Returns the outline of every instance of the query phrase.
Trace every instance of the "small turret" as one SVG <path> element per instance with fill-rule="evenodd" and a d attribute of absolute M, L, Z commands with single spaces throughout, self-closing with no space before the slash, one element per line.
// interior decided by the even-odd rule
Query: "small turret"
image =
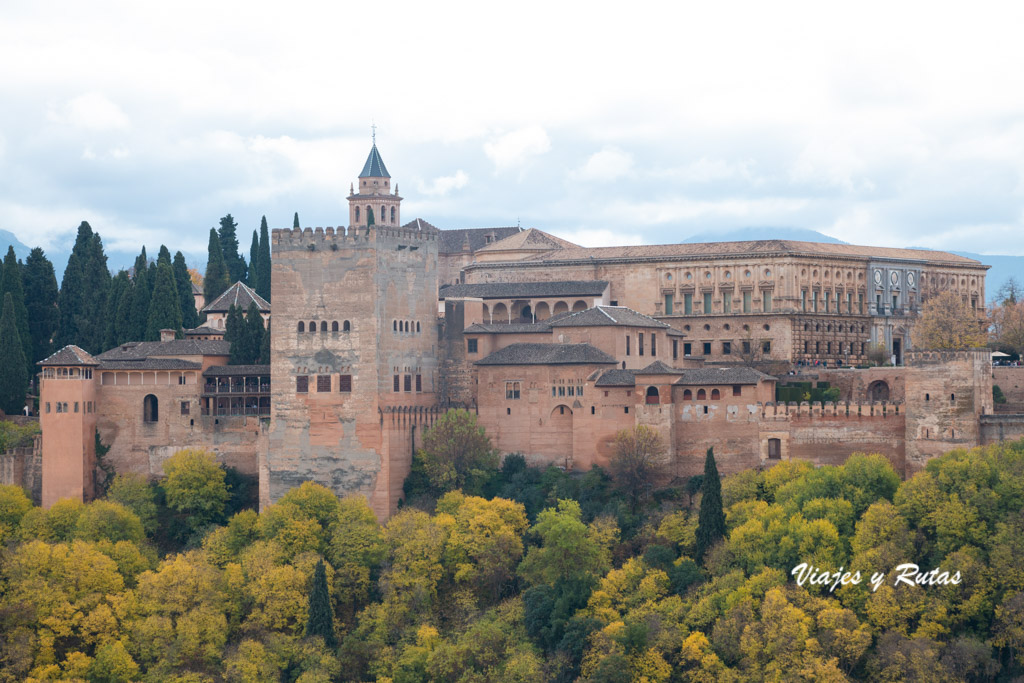
<path fill-rule="evenodd" d="M 394 227 L 401 225 L 400 214 L 401 197 L 397 193 L 397 186 L 392 194 L 391 177 L 376 146 L 374 133 L 372 146 L 359 178 L 359 193 L 354 193 L 351 185 L 348 199 L 350 206 L 350 227 L 369 227 L 372 214 L 372 225 Z"/>

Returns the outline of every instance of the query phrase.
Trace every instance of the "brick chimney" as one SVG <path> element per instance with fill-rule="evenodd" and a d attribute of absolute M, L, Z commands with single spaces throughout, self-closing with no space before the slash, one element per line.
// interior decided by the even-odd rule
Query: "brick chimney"
<path fill-rule="evenodd" d="M 176 335 L 176 331 L 172 329 L 160 329 L 160 341 L 163 342 L 173 341 Z"/>

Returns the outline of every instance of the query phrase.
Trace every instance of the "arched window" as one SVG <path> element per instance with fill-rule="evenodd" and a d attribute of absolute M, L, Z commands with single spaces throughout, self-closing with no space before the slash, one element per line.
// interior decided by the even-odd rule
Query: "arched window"
<path fill-rule="evenodd" d="M 397 320 L 393 321 L 393 331 L 397 331 L 398 329 L 397 324 L 398 326 Z"/>
<path fill-rule="evenodd" d="M 355 220 L 358 222 L 360 219 L 360 207 L 356 206 L 355 209 Z"/>
<path fill-rule="evenodd" d="M 396 218 L 396 209 L 393 205 L 391 208 L 391 222 L 395 224 Z"/>
<path fill-rule="evenodd" d="M 144 397 L 143 405 L 144 413 L 144 422 L 149 423 L 153 423 L 157 422 L 159 417 L 158 410 L 158 400 L 154 395 L 150 394 Z"/>
<path fill-rule="evenodd" d="M 954 403 L 955 401 L 955 394 L 952 394 L 951 392 L 950 399 L 951 403 Z"/>
<path fill-rule="evenodd" d="M 331 327 L 331 331 L 334 332 L 338 332 L 339 330 L 339 325 L 337 321 L 332 321 Z"/>
<path fill-rule="evenodd" d="M 325 333 L 328 331 L 327 322 L 325 321 L 321 321 L 320 326 L 320 331 Z"/>
<path fill-rule="evenodd" d="M 532 321 L 533 315 L 532 311 L 531 306 L 527 304 L 522 309 L 521 315 L 524 320 L 528 321 Z"/>
<path fill-rule="evenodd" d="M 716 388 L 711 391 L 711 400 L 719 400 L 720 398 L 720 391 Z"/>
<path fill-rule="evenodd" d="M 343 331 L 348 333 L 351 329 L 350 321 L 346 320 L 343 323 Z"/>
<path fill-rule="evenodd" d="M 660 396 L 657 388 L 651 385 L 646 391 L 646 404 L 660 404 Z"/>
<path fill-rule="evenodd" d="M 697 391 L 697 395 L 696 400 L 706 400 L 706 391 L 702 388 Z"/>
<path fill-rule="evenodd" d="M 317 326 L 315 321 L 310 321 L 309 326 L 309 332 L 314 334 L 317 330 Z"/>
<path fill-rule="evenodd" d="M 682 396 L 683 400 L 692 400 L 692 391 L 689 389 L 685 389 Z"/>
<path fill-rule="evenodd" d="M 421 332 L 420 322 L 416 322 L 416 332 L 419 333 Z"/>
<path fill-rule="evenodd" d="M 410 330 L 410 325 L 409 321 L 405 321 L 404 324 L 404 330 L 405 332 L 409 332 Z"/>
<path fill-rule="evenodd" d="M 303 321 L 299 321 L 297 326 L 297 330 L 300 334 L 305 332 L 305 325 Z"/>

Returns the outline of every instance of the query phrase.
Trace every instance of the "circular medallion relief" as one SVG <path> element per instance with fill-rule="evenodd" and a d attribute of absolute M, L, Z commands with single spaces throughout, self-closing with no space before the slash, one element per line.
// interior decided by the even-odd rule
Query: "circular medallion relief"
<path fill-rule="evenodd" d="M 880 285 L 882 281 L 882 274 L 880 270 L 875 270 L 874 275 L 874 279 L 875 283 Z"/>
<path fill-rule="evenodd" d="M 907 275 L 907 282 L 910 287 L 913 287 L 915 284 L 915 276 L 913 272 L 909 272 Z"/>
<path fill-rule="evenodd" d="M 899 276 L 898 272 L 894 271 L 893 271 L 890 276 L 890 280 L 892 285 L 894 285 L 894 286 L 899 284 Z"/>

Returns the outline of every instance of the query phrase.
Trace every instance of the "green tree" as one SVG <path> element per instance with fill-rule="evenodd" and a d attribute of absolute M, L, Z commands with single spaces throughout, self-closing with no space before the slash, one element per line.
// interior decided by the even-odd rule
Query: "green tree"
<path fill-rule="evenodd" d="M 237 237 L 237 225 L 230 213 L 220 219 L 220 226 L 218 235 L 223 258 L 228 271 L 229 283 L 246 282 L 246 264 L 244 260 L 239 254 L 239 245 Z"/>
<path fill-rule="evenodd" d="M 152 341 L 156 339 L 148 336 L 148 321 L 154 283 L 150 278 L 150 272 L 145 247 L 143 247 L 141 253 L 136 259 L 133 274 L 134 289 L 132 299 L 132 307 L 130 312 L 131 340 L 136 341 Z"/>
<path fill-rule="evenodd" d="M 172 264 L 174 275 L 175 284 L 180 304 L 182 326 L 185 330 L 197 327 L 199 323 L 198 314 L 192 288 L 192 282 L 185 259 L 181 251 L 177 251 L 174 256 Z"/>
<path fill-rule="evenodd" d="M 118 503 L 107 500 L 95 500 L 82 507 L 75 526 L 74 537 L 86 541 L 98 541 L 105 540 L 114 543 L 125 541 L 137 544 L 144 540 L 145 534 L 142 523 L 132 510 Z"/>
<path fill-rule="evenodd" d="M 127 286 L 123 287 L 117 307 L 117 318 L 114 324 L 118 345 L 130 341 L 141 341 L 142 337 L 135 328 L 132 322 L 132 313 L 136 289 L 134 280 L 129 280 Z"/>
<path fill-rule="evenodd" d="M 61 347 L 68 344 L 76 344 L 92 354 L 101 352 L 106 330 L 103 315 L 110 279 L 100 237 L 93 232 L 88 222 L 83 221 L 79 227 L 75 243 L 62 279 L 58 302 L 59 320 L 56 346 Z"/>
<path fill-rule="evenodd" d="M 249 356 L 248 331 L 243 313 L 239 307 L 231 305 L 226 318 L 224 340 L 231 343 L 231 353 L 229 363 L 233 365 L 243 365 L 249 363 Z"/>
<path fill-rule="evenodd" d="M 216 229 L 211 228 L 208 249 L 208 260 L 203 282 L 204 292 L 204 299 L 207 304 L 211 304 L 218 297 L 230 286 L 230 274 L 223 254 L 220 240 Z"/>
<path fill-rule="evenodd" d="M 169 266 L 172 265 L 170 253 L 168 249 L 165 245 L 161 245 L 158 254 L 157 262 L 156 263 L 158 267 L 160 263 L 165 263 Z"/>
<path fill-rule="evenodd" d="M 439 494 L 454 489 L 463 489 L 466 493 L 479 494 L 488 479 L 498 470 L 498 455 L 482 427 L 478 426 L 475 415 L 463 409 L 448 410 L 424 435 L 423 444 L 420 456 L 431 485 Z"/>
<path fill-rule="evenodd" d="M 32 372 L 32 365 L 33 345 L 29 330 L 29 320 L 23 280 L 23 271 L 24 267 L 17 259 L 12 246 L 9 246 L 7 253 L 4 258 L 4 265 L 0 282 L 0 299 L 9 293 L 12 297 L 16 324 L 24 355 L 27 373 L 31 376 Z"/>
<path fill-rule="evenodd" d="M 33 508 L 31 501 L 20 487 L 12 485 L 0 484 L 0 544 L 14 537 L 23 517 Z"/>
<path fill-rule="evenodd" d="M 53 265 L 45 255 L 42 249 L 37 247 L 32 250 L 25 262 L 23 273 L 23 280 L 30 338 L 32 343 L 32 350 L 29 360 L 35 362 L 44 359 L 54 351 L 52 341 L 57 328 L 59 314 L 57 304 L 59 294 Z"/>
<path fill-rule="evenodd" d="M 298 214 L 297 212 L 294 213 L 293 224 L 293 228 L 296 229 L 301 228 L 299 219 Z"/>
<path fill-rule="evenodd" d="M 599 530 L 582 522 L 580 504 L 574 500 L 559 500 L 557 508 L 547 508 L 538 515 L 537 523 L 530 530 L 542 541 L 540 546 L 530 548 L 519 568 L 519 573 L 530 585 L 545 584 L 552 585 L 559 581 L 569 581 L 581 578 L 597 579 L 611 567 L 611 558 L 607 540 Z"/>
<path fill-rule="evenodd" d="M 154 489 L 145 478 L 136 474 L 117 474 L 107 491 L 107 499 L 131 510 L 139 519 L 147 535 L 152 535 L 157 529 L 157 508 Z"/>
<path fill-rule="evenodd" d="M 159 340 L 161 329 L 172 329 L 179 332 L 182 328 L 180 300 L 176 288 L 173 270 L 171 264 L 167 262 L 160 262 L 149 308 L 146 334 L 146 338 L 150 340 Z"/>
<path fill-rule="evenodd" d="M 272 267 L 268 225 L 265 216 L 264 216 L 261 222 L 259 249 L 259 267 L 258 280 L 254 286 L 258 294 L 267 301 L 271 301 L 271 281 Z"/>
<path fill-rule="evenodd" d="M 659 472 L 665 449 L 664 441 L 655 430 L 645 425 L 640 425 L 633 428 L 619 431 L 616 435 L 611 463 L 611 471 L 612 477 L 619 489 L 628 496 L 633 510 L 637 510 L 641 501 L 647 497 L 653 488 L 655 479 Z"/>
<path fill-rule="evenodd" d="M 705 468 L 701 491 L 702 492 L 696 536 L 696 555 L 698 560 L 703 559 L 705 553 L 718 541 L 724 537 L 726 529 L 725 517 L 722 505 L 721 484 L 719 475 L 713 454 L 713 448 L 708 448 L 706 455 Z"/>
<path fill-rule="evenodd" d="M 131 286 L 127 271 L 121 269 L 113 279 L 108 294 L 106 308 L 106 327 L 104 348 L 110 349 L 126 341 L 118 336 L 119 328 L 119 320 L 118 313 L 121 301 L 127 289 Z"/>
<path fill-rule="evenodd" d="M 337 644 L 335 637 L 333 622 L 333 613 L 323 560 L 318 560 L 314 573 L 312 590 L 309 596 L 308 617 L 305 629 L 305 637 L 322 637 L 326 645 L 333 649 Z"/>
<path fill-rule="evenodd" d="M 258 281 L 260 264 L 259 261 L 259 236 L 258 231 L 254 230 L 252 236 L 251 244 L 249 253 L 250 257 L 246 284 L 255 289 Z"/>
<path fill-rule="evenodd" d="M 177 452 L 165 461 L 163 468 L 166 477 L 163 484 L 168 506 L 180 513 L 188 515 L 188 523 L 191 528 L 198 529 L 209 523 L 220 521 L 230 494 L 225 481 L 225 471 L 215 460 L 213 455 L 206 451 L 194 449 L 186 449 Z"/>
<path fill-rule="evenodd" d="M 256 364 L 259 360 L 265 334 L 263 319 L 259 309 L 255 302 L 251 302 L 246 315 L 245 352 L 245 364 Z"/>
<path fill-rule="evenodd" d="M 268 320 L 266 329 L 261 342 L 260 351 L 258 362 L 259 364 L 268 365 L 270 364 L 270 351 L 271 333 L 270 328 L 271 322 Z"/>
<path fill-rule="evenodd" d="M 0 410 L 12 415 L 20 414 L 24 406 L 28 384 L 27 366 L 23 347 L 17 327 L 17 319 L 12 295 L 8 292 L 4 294 L 2 316 L 0 316 Z"/>
<path fill-rule="evenodd" d="M 375 225 L 374 215 L 371 207 L 367 207 L 366 211 L 367 221 L 367 226 L 369 227 Z"/>

